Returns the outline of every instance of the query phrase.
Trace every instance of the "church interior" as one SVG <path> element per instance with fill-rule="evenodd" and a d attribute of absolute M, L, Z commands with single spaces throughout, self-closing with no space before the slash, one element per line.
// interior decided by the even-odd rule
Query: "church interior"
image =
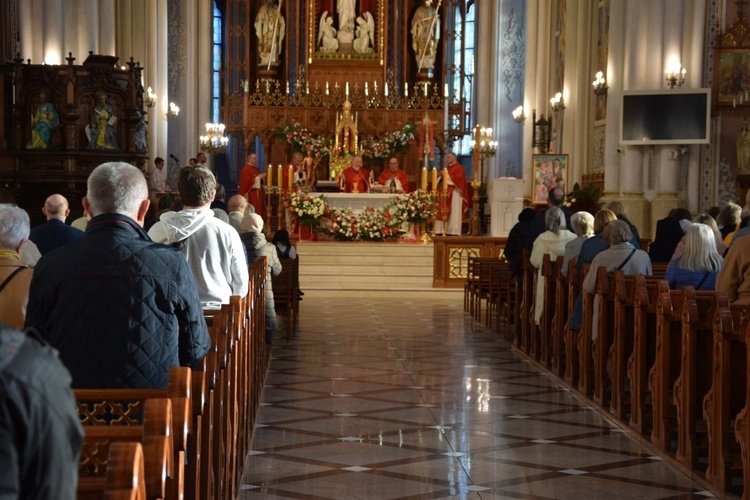
<path fill-rule="evenodd" d="M 746 365 L 745 315 L 682 293 L 663 300 L 652 283 L 611 279 L 601 302 L 584 303 L 584 311 L 610 311 L 598 320 L 612 332 L 611 344 L 575 339 L 559 316 L 573 308 L 573 280 L 558 278 L 561 266 L 547 261 L 539 279 L 527 268 L 515 286 L 505 267 L 496 288 L 481 279 L 482 259 L 498 261 L 523 208 L 546 209 L 553 187 L 564 190 L 569 208 L 618 201 L 644 241 L 654 241 L 658 222 L 678 207 L 696 215 L 729 202 L 750 206 L 750 9 L 745 0 L 4 0 L 0 10 L 0 201 L 26 209 L 34 225 L 44 221 L 40 208 L 49 194 L 64 194 L 77 218 L 89 174 L 100 163 L 124 160 L 151 176 L 157 156 L 175 173 L 203 152 L 228 198 L 237 194 L 246 160 L 253 153 L 264 176 L 268 233 L 293 227 L 284 205 L 293 185 L 291 155 L 301 153 L 327 203 L 365 211 L 388 201 L 387 188 L 360 207 L 355 193 L 339 193 L 343 172 L 360 156 L 371 175 L 367 190 L 395 157 L 406 175 L 406 189 L 426 192 L 442 206 L 410 224 L 411 244 L 303 240 L 301 228 L 293 238 L 299 258 L 297 284 L 306 297 L 286 305 L 272 348 L 244 339 L 258 326 L 247 305 L 261 299 L 263 276 L 243 304 L 212 324 L 229 332 L 216 353 L 215 380 L 193 383 L 194 415 L 183 443 L 170 445 L 180 472 L 166 481 L 164 498 L 246 498 L 465 498 L 681 498 L 749 496 L 750 454 Z M 733 366 L 719 382 L 697 367 L 682 379 L 680 340 L 692 324 L 710 339 L 699 346 L 717 374 L 720 356 Z M 465 178 L 464 213 L 451 233 L 447 167 L 453 154 Z M 534 324 L 532 288 L 539 284 L 560 313 Z M 621 338 L 619 324 L 654 335 L 664 327 L 672 346 Z M 658 369 L 635 372 L 638 345 Z M 688 377 L 697 391 L 687 403 L 680 398 Z M 211 404 L 197 403 L 204 389 Z"/>

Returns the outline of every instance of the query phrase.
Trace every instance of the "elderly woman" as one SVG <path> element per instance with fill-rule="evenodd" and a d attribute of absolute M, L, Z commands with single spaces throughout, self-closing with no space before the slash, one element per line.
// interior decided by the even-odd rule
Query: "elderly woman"
<path fill-rule="evenodd" d="M 681 289 L 685 286 L 692 286 L 697 290 L 714 290 L 717 276 L 723 265 L 723 260 L 718 251 L 715 243 L 716 235 L 710 226 L 695 222 L 688 230 L 685 238 L 684 251 L 678 259 L 670 261 L 665 278 L 668 282 L 671 289 Z"/>
<path fill-rule="evenodd" d="M 630 241 L 633 237 L 628 224 L 624 221 L 616 220 L 608 224 L 603 231 L 603 239 L 610 247 L 597 255 L 593 260 L 588 273 L 582 284 L 583 291 L 593 294 L 596 289 L 596 280 L 598 267 L 603 267 L 609 272 L 621 270 L 627 275 L 652 275 L 651 261 L 647 253 L 634 247 Z M 598 331 L 594 330 L 592 336 L 595 341 Z M 594 316 L 594 323 L 596 326 L 596 306 Z"/>
<path fill-rule="evenodd" d="M 741 221 L 741 217 L 742 207 L 735 203 L 731 202 L 728 202 L 722 206 L 718 215 L 716 221 L 721 233 L 723 239 L 736 230 Z"/>
<path fill-rule="evenodd" d="M 539 325 L 544 305 L 544 295 L 542 269 L 541 270 L 544 255 L 549 254 L 552 261 L 554 261 L 565 254 L 565 248 L 567 243 L 576 238 L 575 234 L 567 230 L 564 212 L 558 207 L 551 207 L 546 211 L 545 218 L 545 223 L 546 231 L 541 234 L 534 242 L 530 258 L 530 262 L 537 270 L 537 281 L 535 307 L 535 322 Z"/>
<path fill-rule="evenodd" d="M 577 236 L 574 240 L 569 241 L 566 246 L 561 272 L 563 276 L 567 276 L 568 266 L 570 261 L 577 258 L 585 241 L 594 235 L 594 217 L 589 212 L 583 211 L 574 213 L 571 217 L 571 225 Z"/>
<path fill-rule="evenodd" d="M 8 204 L 0 204 L 0 321 L 16 329 L 23 329 L 28 301 L 29 288 L 33 273 L 32 269 L 26 267 L 21 259 L 20 254 L 28 241 L 30 230 L 30 223 L 28 214 L 22 209 Z"/>

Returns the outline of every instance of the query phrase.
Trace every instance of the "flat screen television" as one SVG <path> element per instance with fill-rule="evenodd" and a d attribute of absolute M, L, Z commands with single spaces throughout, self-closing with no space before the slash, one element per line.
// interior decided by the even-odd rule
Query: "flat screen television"
<path fill-rule="evenodd" d="M 620 128 L 620 144 L 628 145 L 708 144 L 710 137 L 710 88 L 689 89 L 630 91 L 623 92 L 622 108 Z"/>

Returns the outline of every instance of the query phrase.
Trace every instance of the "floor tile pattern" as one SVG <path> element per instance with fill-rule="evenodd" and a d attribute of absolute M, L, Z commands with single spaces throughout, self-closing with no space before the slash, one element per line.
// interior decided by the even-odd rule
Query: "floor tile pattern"
<path fill-rule="evenodd" d="M 300 333 L 291 343 L 277 336 L 252 449 L 246 459 L 240 498 L 297 499 L 489 499 L 512 498 L 537 499 L 655 499 L 704 498 L 711 495 L 608 422 L 579 399 L 512 352 L 510 344 L 463 313 L 461 300 L 337 298 L 306 298 L 300 305 Z"/>

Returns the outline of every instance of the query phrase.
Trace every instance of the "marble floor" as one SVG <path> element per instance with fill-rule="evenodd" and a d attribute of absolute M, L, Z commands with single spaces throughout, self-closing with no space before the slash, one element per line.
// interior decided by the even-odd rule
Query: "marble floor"
<path fill-rule="evenodd" d="M 540 499 L 656 499 L 703 498 L 712 496 L 608 421 L 512 351 L 510 344 L 463 313 L 461 300 L 410 299 L 307 298 L 301 303 L 299 336 L 288 343 L 279 335 L 276 339 L 252 449 L 247 458 L 239 498 L 350 499 L 488 499 L 511 498 Z"/>

